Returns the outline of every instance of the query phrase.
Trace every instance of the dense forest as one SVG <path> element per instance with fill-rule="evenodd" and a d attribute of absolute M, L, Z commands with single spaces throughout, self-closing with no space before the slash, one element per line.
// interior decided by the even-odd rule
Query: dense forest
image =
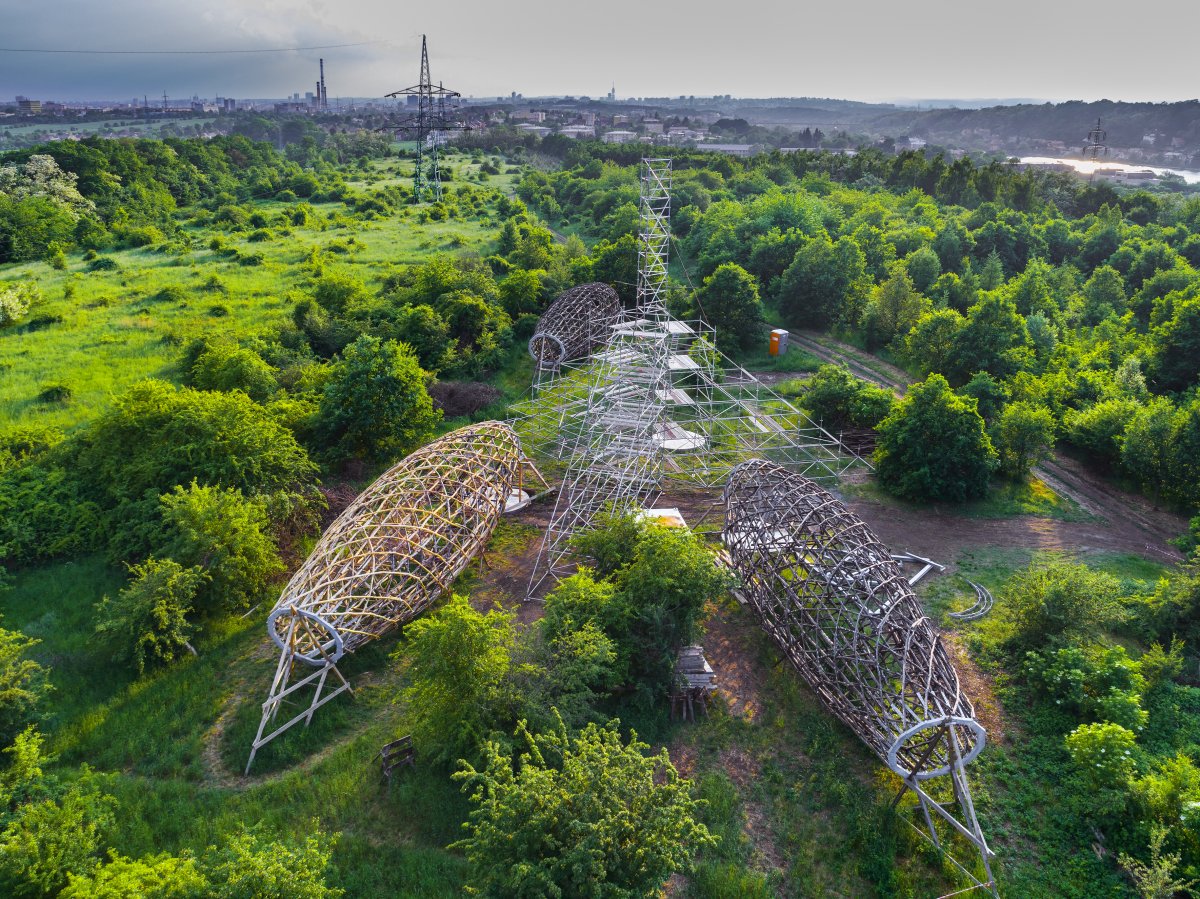
<path fill-rule="evenodd" d="M 956 883 L 951 867 L 901 828 L 880 765 L 802 689 L 737 604 L 704 536 L 612 518 L 576 547 L 592 566 L 559 583 L 535 617 L 522 612 L 509 569 L 538 539 L 533 525 L 503 521 L 486 555 L 493 570 L 464 574 L 443 607 L 348 663 L 357 695 L 266 748 L 252 777 L 240 776 L 269 673 L 261 625 L 282 584 L 332 517 L 383 468 L 467 420 L 503 417 L 531 380 L 523 345 L 552 298 L 573 285 L 602 280 L 632 304 L 637 280 L 638 159 L 647 149 L 500 133 L 468 135 L 446 162 L 443 201 L 413 204 L 409 148 L 372 136 L 301 134 L 282 152 L 245 134 L 212 139 L 62 141 L 0 156 L 0 561 L 9 572 L 0 591 L 0 883 L 14 896 L 448 896 L 468 885 L 486 895 L 655 896 L 674 872 L 677 895 L 932 895 Z M 852 486 L 891 515 L 976 515 L 1046 522 L 1086 519 L 1039 479 L 1056 452 L 1194 521 L 1176 534 L 1180 557 L 973 547 L 954 561 L 997 592 L 995 614 L 968 626 L 944 617 L 964 602 L 963 583 L 944 578 L 922 593 L 995 701 L 1002 733 L 971 770 L 1005 896 L 1149 895 L 1200 876 L 1197 649 L 1200 617 L 1200 201 L 907 152 L 895 157 L 868 150 L 852 157 L 806 152 L 743 160 L 685 151 L 674 155 L 671 310 L 709 321 L 728 355 L 790 377 L 778 386 L 832 432 L 870 430 L 875 444 L 871 482 Z M 694 726 L 672 721 L 662 700 L 675 652 L 705 632 L 756 685 Z M 803 351 L 765 360 L 766 324 L 833 341 L 906 374 L 906 391 L 872 385 Z M 372 755 L 403 732 L 415 736 L 419 764 L 381 789 Z"/>

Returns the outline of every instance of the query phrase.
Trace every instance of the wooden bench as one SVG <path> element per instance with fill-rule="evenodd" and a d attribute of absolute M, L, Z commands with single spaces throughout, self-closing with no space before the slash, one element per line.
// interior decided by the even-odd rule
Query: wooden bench
<path fill-rule="evenodd" d="M 383 777 L 387 780 L 390 789 L 392 774 L 399 768 L 406 765 L 415 768 L 415 750 L 411 735 L 407 735 L 389 743 L 383 746 L 378 755 L 381 760 L 381 768 Z"/>

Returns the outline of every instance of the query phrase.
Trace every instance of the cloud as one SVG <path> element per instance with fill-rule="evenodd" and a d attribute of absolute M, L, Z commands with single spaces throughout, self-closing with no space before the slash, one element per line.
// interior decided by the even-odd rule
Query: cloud
<path fill-rule="evenodd" d="M 5 46 L 114 49 L 247 49 L 385 40 L 370 46 L 298 53 L 204 56 L 85 56 L 0 53 L 0 84 L 16 93 L 45 98 L 124 98 L 145 94 L 257 97 L 311 90 L 320 56 L 324 55 L 331 96 L 378 96 L 416 81 L 421 29 L 429 32 L 433 79 L 475 96 L 560 93 L 602 95 L 614 81 L 620 96 L 696 95 L 885 97 L 991 97 L 1016 96 L 1178 100 L 1196 95 L 1187 18 L 1195 19 L 1193 0 L 1142 0 L 1136 20 L 1152 30 L 1152 40 L 1113 26 L 1109 16 L 1043 0 L 1010 0 L 1002 6 L 947 0 L 861 0 L 857 3 L 786 4 L 771 0 L 664 2 L 616 0 L 587 4 L 546 0 L 449 0 L 422 7 L 381 0 L 207 0 L 199 5 L 172 0 L 0 0 Z"/>

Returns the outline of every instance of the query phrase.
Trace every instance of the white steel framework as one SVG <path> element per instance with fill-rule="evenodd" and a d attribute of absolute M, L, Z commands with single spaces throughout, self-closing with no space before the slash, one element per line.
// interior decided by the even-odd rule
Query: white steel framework
<path fill-rule="evenodd" d="M 643 160 L 637 308 L 611 324 L 601 349 L 585 359 L 560 364 L 540 382 L 534 398 L 514 406 L 515 425 L 528 452 L 560 470 L 563 482 L 529 587 L 531 597 L 546 578 L 573 573 L 570 536 L 588 527 L 601 509 L 621 513 L 646 507 L 656 499 L 667 479 L 706 488 L 718 488 L 737 463 L 764 456 L 816 479 L 836 478 L 855 458 L 838 452 L 838 441 L 807 418 L 802 412 L 717 351 L 711 329 L 701 323 L 675 320 L 665 307 L 668 265 L 670 194 L 670 160 Z"/>

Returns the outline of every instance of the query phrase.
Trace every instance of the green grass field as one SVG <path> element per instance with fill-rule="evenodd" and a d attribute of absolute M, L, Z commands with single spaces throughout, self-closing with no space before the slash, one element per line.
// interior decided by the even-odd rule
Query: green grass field
<path fill-rule="evenodd" d="M 318 204 L 319 220 L 263 243 L 223 236 L 238 252 L 263 254 L 263 265 L 247 266 L 209 250 L 208 241 L 220 232 L 189 227 L 190 250 L 177 255 L 150 247 L 106 253 L 120 268 L 114 271 L 90 271 L 80 254 L 71 254 L 65 271 L 56 271 L 43 262 L 0 266 L 0 281 L 33 278 L 42 289 L 43 299 L 19 325 L 0 331 L 0 427 L 31 422 L 68 429 L 94 416 L 127 386 L 148 377 L 176 380 L 180 347 L 195 338 L 227 335 L 237 338 L 263 332 L 286 321 L 294 302 L 314 280 L 305 262 L 312 250 L 335 249 L 326 256 L 325 270 L 344 268 L 355 272 L 369 284 L 377 284 L 390 265 L 421 261 L 434 253 L 488 252 L 495 228 L 478 221 L 419 222 L 415 215 L 402 213 L 375 222 L 339 216 L 333 225 L 327 219 L 345 211 L 341 204 Z M 412 165 L 383 159 L 351 186 L 362 189 L 406 182 Z M 67 385 L 72 396 L 68 402 L 44 402 L 39 398 L 48 386 Z M 155 299 L 167 287 L 183 288 L 188 298 L 182 302 Z M 479 168 L 463 160 L 453 163 L 456 176 L 466 177 Z M 266 216 L 287 204 L 265 201 L 254 204 Z M 498 176 L 488 185 L 507 190 L 513 176 Z"/>

